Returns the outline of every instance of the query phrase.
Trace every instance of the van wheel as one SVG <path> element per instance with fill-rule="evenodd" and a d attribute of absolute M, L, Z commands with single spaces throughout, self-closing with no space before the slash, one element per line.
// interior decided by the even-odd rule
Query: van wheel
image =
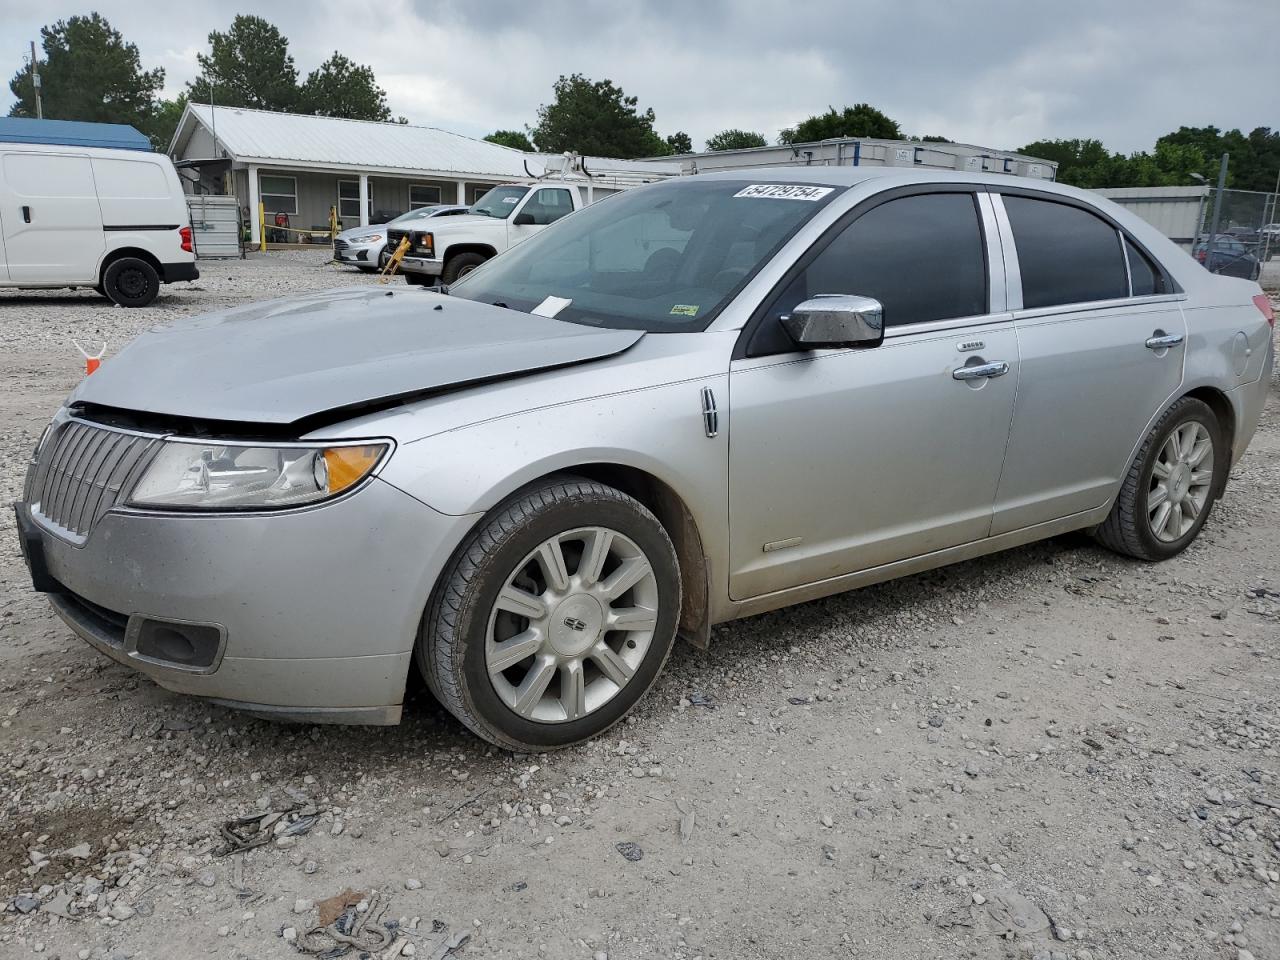
<path fill-rule="evenodd" d="M 448 260 L 442 273 L 441 282 L 447 285 L 452 283 L 471 272 L 489 259 L 480 253 L 462 253 L 455 255 Z"/>
<path fill-rule="evenodd" d="M 102 288 L 106 296 L 116 304 L 126 307 L 142 307 L 151 303 L 159 293 L 160 281 L 156 269 L 149 263 L 141 259 L 132 257 L 123 257 L 111 262 L 103 273 Z"/>
<path fill-rule="evenodd" d="M 672 647 L 681 600 L 678 563 L 671 541 L 657 518 L 639 502 L 615 488 L 564 474 L 517 493 L 483 519 L 444 572 L 422 622 L 415 648 L 416 661 L 436 699 L 476 734 L 501 747 L 522 752 L 556 749 L 599 735 L 625 716 L 652 684 Z"/>
<path fill-rule="evenodd" d="M 1186 396 L 1173 404 L 1153 427 L 1136 456 L 1109 516 L 1094 535 L 1108 549 L 1144 560 L 1155 561 L 1171 558 L 1186 548 L 1197 537 L 1223 488 L 1229 455 L 1217 417 L 1206 403 Z"/>

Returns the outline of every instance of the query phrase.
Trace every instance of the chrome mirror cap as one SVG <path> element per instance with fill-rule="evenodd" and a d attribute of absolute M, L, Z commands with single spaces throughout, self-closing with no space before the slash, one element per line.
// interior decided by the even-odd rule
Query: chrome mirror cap
<path fill-rule="evenodd" d="M 809 349 L 876 346 L 883 341 L 883 308 L 880 302 L 872 298 L 857 295 L 837 294 L 822 294 L 801 302 L 791 313 L 780 318 L 783 328 L 798 346 Z"/>

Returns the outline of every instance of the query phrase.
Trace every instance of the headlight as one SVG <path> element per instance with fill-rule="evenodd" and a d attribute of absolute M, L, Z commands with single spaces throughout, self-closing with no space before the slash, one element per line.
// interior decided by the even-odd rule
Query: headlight
<path fill-rule="evenodd" d="M 382 235 L 378 234 L 370 234 L 353 237 L 350 242 L 353 243 L 372 243 L 381 242 L 383 239 Z"/>
<path fill-rule="evenodd" d="M 135 506 L 200 510 L 246 510 L 291 507 L 325 500 L 352 488 L 370 474 L 390 449 L 389 442 L 330 446 L 245 446 L 214 442 L 167 441 L 134 488 L 127 502 Z"/>
<path fill-rule="evenodd" d="M 418 251 L 429 257 L 434 257 L 434 238 L 432 233 L 422 233 L 418 239 Z"/>

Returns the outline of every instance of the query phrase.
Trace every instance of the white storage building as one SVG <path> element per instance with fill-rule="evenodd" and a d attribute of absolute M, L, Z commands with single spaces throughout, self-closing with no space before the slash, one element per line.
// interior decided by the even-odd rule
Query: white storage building
<path fill-rule="evenodd" d="M 436 203 L 470 204 L 496 184 L 550 175 L 582 185 L 588 202 L 618 190 L 680 174 L 680 165 L 583 157 L 570 162 L 560 155 L 528 153 L 431 127 L 292 114 L 189 102 L 167 150 L 178 166 L 194 171 L 188 186 L 192 193 L 235 194 L 254 238 L 260 236 L 259 202 L 270 224 L 281 214 L 295 230 L 327 230 L 331 206 L 344 227 L 380 222 L 413 208 Z"/>

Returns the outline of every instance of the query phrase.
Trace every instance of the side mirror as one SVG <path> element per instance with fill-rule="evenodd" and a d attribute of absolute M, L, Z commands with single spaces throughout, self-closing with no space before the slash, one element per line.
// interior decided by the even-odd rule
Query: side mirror
<path fill-rule="evenodd" d="M 808 349 L 851 347 L 875 347 L 883 341 L 883 307 L 879 301 L 863 296 L 839 294 L 824 294 L 802 301 L 791 313 L 780 318 L 783 328 L 798 346 Z"/>
<path fill-rule="evenodd" d="M 515 216 L 513 223 L 516 225 L 532 225 L 536 222 L 532 214 L 525 212 L 521 212 Z"/>

